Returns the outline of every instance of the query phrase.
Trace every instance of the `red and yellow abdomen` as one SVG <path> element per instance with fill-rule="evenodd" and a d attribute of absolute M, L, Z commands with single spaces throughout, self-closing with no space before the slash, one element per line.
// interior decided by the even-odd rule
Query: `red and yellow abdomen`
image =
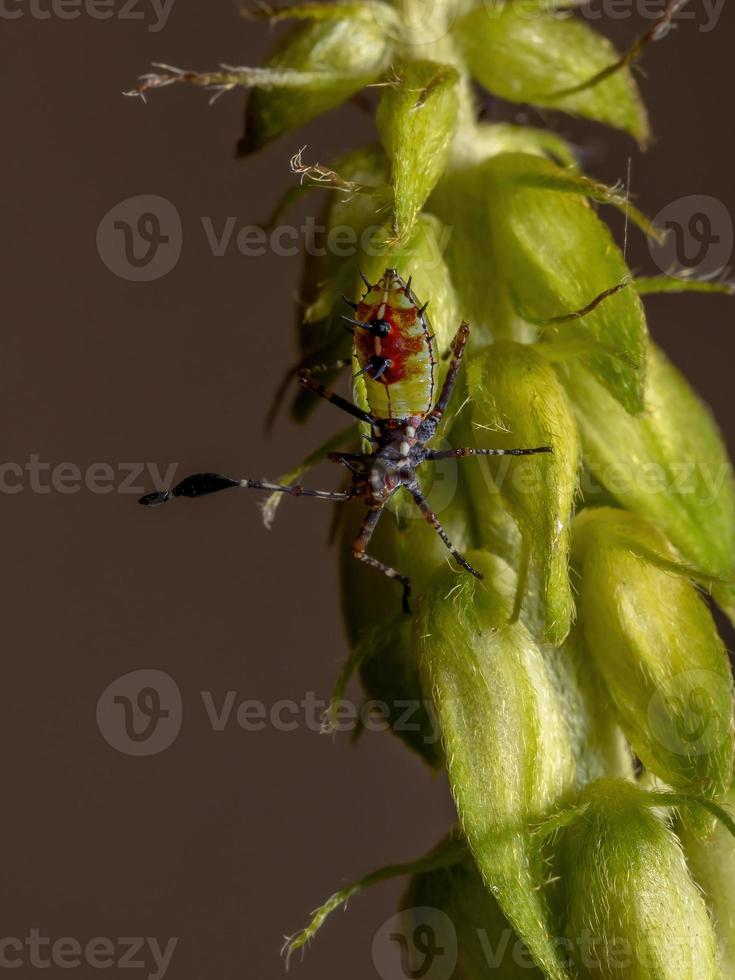
<path fill-rule="evenodd" d="M 358 305 L 355 317 L 366 329 L 355 329 L 356 354 L 365 383 L 368 403 L 372 416 L 381 419 L 400 419 L 427 415 L 435 399 L 435 368 L 434 341 L 428 319 L 407 286 L 395 270 L 387 270 L 380 281 L 371 287 Z M 370 365 L 377 363 L 376 358 L 388 359 L 389 363 L 381 373 Z M 368 324 L 385 324 L 380 331 L 370 329 Z"/>

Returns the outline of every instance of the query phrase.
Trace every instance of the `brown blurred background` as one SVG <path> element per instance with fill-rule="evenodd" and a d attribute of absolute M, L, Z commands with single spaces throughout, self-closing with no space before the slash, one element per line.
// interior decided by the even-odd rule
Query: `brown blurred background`
<path fill-rule="evenodd" d="M 370 733 L 355 750 L 345 735 L 332 741 L 310 730 L 245 732 L 232 716 L 222 732 L 213 731 L 200 692 L 209 692 L 218 708 L 230 690 L 237 701 L 326 698 L 346 651 L 339 611 L 334 557 L 326 546 L 330 509 L 311 501 L 285 501 L 273 532 L 263 530 L 255 496 L 225 495 L 206 504 L 143 512 L 132 492 L 38 492 L 50 482 L 48 469 L 15 493 L 3 492 L 4 646 L 0 717 L 5 775 L 0 937 L 97 938 L 128 937 L 179 938 L 167 977 L 269 980 L 283 975 L 279 944 L 337 884 L 385 862 L 417 856 L 436 842 L 453 817 L 446 788 L 392 737 Z M 243 96 L 230 93 L 210 108 L 203 92 L 175 89 L 153 94 L 147 106 L 120 95 L 153 60 L 202 69 L 222 62 L 257 65 L 271 42 L 268 28 L 242 21 L 232 0 L 176 0 L 162 30 L 148 1 L 134 7 L 145 19 L 37 18 L 25 2 L 3 8 L 23 13 L 15 20 L 1 15 L 4 143 L 3 316 L 3 459 L 24 467 L 34 455 L 48 466 L 109 464 L 119 486 L 126 462 L 178 463 L 180 475 L 200 469 L 275 477 L 344 422 L 322 409 L 306 429 L 284 421 L 267 437 L 262 424 L 272 391 L 294 356 L 293 310 L 300 265 L 299 257 L 243 257 L 232 242 L 222 257 L 213 256 L 201 220 L 208 216 L 218 233 L 231 215 L 240 226 L 261 222 L 293 179 L 287 166 L 290 153 L 308 143 L 310 158 L 324 160 L 372 136 L 368 117 L 351 105 L 243 162 L 232 155 L 241 127 Z M 552 115 L 548 121 L 582 147 L 587 169 L 609 183 L 623 178 L 632 156 L 632 190 L 650 215 L 685 196 L 705 193 L 723 203 L 725 237 L 735 201 L 731 112 L 733 8 L 710 30 L 702 4 L 692 4 L 695 17 L 647 53 L 641 85 L 652 114 L 657 143 L 643 156 L 627 138 Z M 735 353 L 732 301 L 716 297 L 658 298 L 647 301 L 653 333 L 712 405 L 735 451 L 732 366 Z M 140 194 L 162 195 L 174 205 L 184 229 L 181 259 L 169 274 L 153 282 L 128 282 L 105 267 L 96 246 L 97 226 L 113 205 Z M 165 670 L 177 684 L 183 704 L 182 732 L 167 750 L 141 759 L 104 741 L 96 721 L 97 700 L 111 682 L 132 670 Z M 293 973 L 304 980 L 328 977 L 372 978 L 371 937 L 393 910 L 401 885 L 387 885 L 352 903 L 348 914 L 337 914 Z M 630 15 L 603 26 L 622 45 L 649 23 Z M 657 272 L 640 237 L 631 235 L 630 260 L 642 271 Z M 154 972 L 148 952 L 145 968 L 110 967 L 107 976 L 145 977 Z M 508 110 L 486 99 L 488 118 L 509 118 Z M 98 976 L 90 965 L 63 971 L 68 976 Z M 27 951 L 18 976 L 35 976 Z M 148 474 L 132 482 L 151 490 Z"/>

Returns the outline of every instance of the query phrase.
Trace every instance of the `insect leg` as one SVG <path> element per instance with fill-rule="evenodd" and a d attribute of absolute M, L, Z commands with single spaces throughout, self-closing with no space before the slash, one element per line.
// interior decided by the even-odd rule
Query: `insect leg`
<path fill-rule="evenodd" d="M 469 337 L 470 325 L 463 321 L 459 328 L 453 342 L 452 356 L 440 395 L 430 415 L 438 422 L 441 418 L 449 402 L 458 374 L 466 344 Z"/>
<path fill-rule="evenodd" d="M 335 462 L 341 462 L 349 461 L 356 462 L 364 462 L 372 457 L 372 454 L 366 453 L 353 453 L 336 451 L 334 452 L 329 452 L 327 455 L 328 460 Z"/>
<path fill-rule="evenodd" d="M 512 455 L 519 456 L 553 452 L 553 447 L 548 446 L 514 449 L 497 449 L 463 448 L 436 451 L 428 450 L 423 460 L 437 460 L 453 458 L 464 458 L 474 456 L 493 456 Z"/>
<path fill-rule="evenodd" d="M 368 510 L 360 530 L 352 546 L 352 555 L 360 561 L 382 572 L 390 578 L 395 579 L 400 582 L 403 588 L 402 605 L 404 613 L 411 614 L 409 600 L 411 589 L 410 580 L 391 567 L 383 563 L 366 553 L 366 549 L 382 513 L 382 507 L 375 509 Z"/>
<path fill-rule="evenodd" d="M 467 571 L 479 579 L 483 579 L 483 575 L 474 568 L 454 546 L 445 531 L 438 519 L 431 509 L 428 503 L 417 484 L 408 485 L 408 489 L 421 512 L 429 524 L 433 527 L 457 562 Z"/>
<path fill-rule="evenodd" d="M 299 374 L 299 383 L 306 389 L 314 392 L 361 421 L 372 423 L 372 417 L 366 412 L 346 399 L 338 395 L 315 380 L 308 369 L 304 369 Z"/>
<path fill-rule="evenodd" d="M 245 479 L 239 480 L 211 473 L 199 473 L 188 476 L 170 490 L 150 493 L 140 498 L 139 503 L 148 506 L 157 505 L 178 497 L 198 497 L 236 487 L 256 489 L 272 492 L 282 492 L 297 496 L 305 496 L 334 501 L 346 501 L 352 497 L 351 491 L 338 492 L 309 489 L 296 485 L 287 485 L 275 484 L 263 481 Z"/>
<path fill-rule="evenodd" d="M 626 276 L 623 280 L 615 285 L 604 290 L 582 308 L 565 314 L 549 318 L 541 319 L 530 318 L 522 311 L 522 315 L 531 322 L 538 326 L 548 326 L 570 322 L 583 318 L 593 311 L 606 299 L 620 292 L 632 283 L 632 279 Z"/>
<path fill-rule="evenodd" d="M 352 358 L 342 359 L 332 363 L 319 363 L 306 366 L 303 361 L 288 369 L 278 386 L 267 414 L 265 426 L 267 430 L 271 430 L 286 393 L 293 379 L 302 371 L 308 371 L 314 373 L 325 373 L 331 371 L 338 371 L 351 364 Z"/>
<path fill-rule="evenodd" d="M 302 368 L 301 370 L 311 374 L 326 373 L 333 371 L 337 371 L 351 365 L 352 361 L 352 358 L 344 358 L 330 363 L 322 363 L 309 365 L 308 368 Z"/>

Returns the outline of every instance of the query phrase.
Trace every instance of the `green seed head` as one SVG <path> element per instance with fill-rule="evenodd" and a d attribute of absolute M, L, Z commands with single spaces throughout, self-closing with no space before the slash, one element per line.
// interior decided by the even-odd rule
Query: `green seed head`
<path fill-rule="evenodd" d="M 677 567 L 673 551 L 661 532 L 640 517 L 617 509 L 585 510 L 575 521 L 573 533 L 575 565 L 580 577 L 579 610 L 584 649 L 604 679 L 622 727 L 639 757 L 651 771 L 675 788 L 718 798 L 730 785 L 733 768 L 733 687 L 729 662 L 709 610 L 684 571 Z"/>
<path fill-rule="evenodd" d="M 690 876 L 679 842 L 660 815 L 647 804 L 645 792 L 622 780 L 603 780 L 590 785 L 579 799 L 584 812 L 562 833 L 559 867 L 566 904 L 566 935 L 568 951 L 581 977 L 625 978 L 629 980 L 717 980 L 716 947 L 712 926 L 703 897 Z"/>

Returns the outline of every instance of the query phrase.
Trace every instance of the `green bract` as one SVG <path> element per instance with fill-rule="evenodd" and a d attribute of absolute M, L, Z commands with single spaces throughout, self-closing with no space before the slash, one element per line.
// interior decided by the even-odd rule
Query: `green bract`
<path fill-rule="evenodd" d="M 440 572 L 423 598 L 417 629 L 417 648 L 426 689 L 432 692 L 443 735 L 450 782 L 461 824 L 484 881 L 546 975 L 556 980 L 568 976 L 554 939 L 553 921 L 545 898 L 543 862 L 531 836 L 530 827 L 566 799 L 574 783 L 574 759 L 556 691 L 551 682 L 541 652 L 528 630 L 520 623 L 508 624 L 509 606 L 502 563 L 483 552 L 470 552 L 468 557 L 485 576 L 483 583 L 450 571 Z"/>
<path fill-rule="evenodd" d="M 721 978 L 735 976 L 735 894 L 732 887 L 735 877 L 735 839 L 724 825 L 718 824 L 711 838 L 703 840 L 685 830 L 684 844 L 686 857 L 692 874 L 702 890 L 710 908 L 718 944 L 718 962 Z M 727 803 L 731 810 L 735 807 L 735 792 L 731 789 L 727 797 Z"/>
<path fill-rule="evenodd" d="M 536 968 L 528 950 L 513 930 L 494 898 L 488 891 L 469 854 L 466 860 L 453 866 L 420 873 L 413 878 L 402 900 L 404 930 L 408 936 L 433 924 L 438 939 L 447 945 L 447 953 L 456 951 L 456 966 L 451 975 L 456 980 L 484 980 L 489 977 L 501 977 L 505 980 L 542 980 L 544 974 Z M 419 961 L 417 971 L 423 965 Z"/>
<path fill-rule="evenodd" d="M 296 71 L 309 73 L 308 82 L 295 93 L 292 87 L 275 84 L 268 89 L 257 89 L 250 95 L 245 124 L 245 135 L 240 148 L 250 154 L 270 141 L 341 104 L 366 85 L 377 79 L 390 57 L 390 47 L 387 33 L 371 5 L 346 4 L 342 16 L 296 24 L 281 40 L 266 62 L 269 68 L 281 71 Z"/>
<path fill-rule="evenodd" d="M 623 286 L 631 278 L 622 255 L 614 244 L 610 232 L 589 205 L 588 198 L 620 206 L 620 199 L 611 191 L 539 156 L 528 153 L 500 153 L 481 164 L 463 165 L 441 183 L 431 201 L 432 210 L 455 228 L 446 255 L 458 292 L 468 307 L 465 312 L 481 338 L 545 339 L 550 358 L 580 356 L 629 413 L 643 410 L 647 340 L 645 314 L 635 290 Z M 622 287 L 585 315 L 563 323 L 553 321 L 584 308 L 603 292 Z M 643 216 L 634 216 L 646 228 Z"/>
<path fill-rule="evenodd" d="M 645 394 L 646 411 L 638 418 L 631 417 L 606 393 L 585 368 L 571 360 L 564 368 L 564 382 L 576 413 L 587 465 L 600 484 L 624 506 L 653 520 L 677 547 L 685 560 L 713 578 L 732 579 L 735 566 L 735 489 L 732 466 L 717 426 L 709 411 L 682 376 L 657 347 L 651 346 L 649 354 L 649 374 Z"/>
<path fill-rule="evenodd" d="M 624 282 L 630 273 L 608 230 L 588 204 L 581 181 L 552 184 L 553 165 L 541 158 L 521 155 L 499 156 L 486 165 L 489 213 L 499 215 L 490 225 L 495 261 L 516 311 L 524 319 L 539 326 L 543 336 L 556 342 L 572 341 L 589 361 L 592 371 L 630 413 L 643 409 L 646 344 L 646 324 L 641 302 L 633 289 L 621 289 L 583 317 L 558 325 L 553 319 L 584 308 L 600 294 Z"/>
<path fill-rule="evenodd" d="M 488 461 L 501 492 L 520 527 L 527 547 L 538 568 L 547 636 L 555 643 L 561 643 L 569 631 L 573 613 L 573 603 L 568 571 L 569 529 L 579 461 L 579 441 L 571 407 L 552 367 L 529 347 L 506 342 L 494 345 L 472 361 L 468 379 L 473 419 L 478 431 L 476 445 L 494 448 L 552 446 L 553 452 L 523 459 L 508 457 Z"/>
<path fill-rule="evenodd" d="M 729 788 L 733 772 L 733 686 L 729 662 L 710 612 L 685 573 L 676 567 L 674 554 L 661 532 L 640 517 L 618 510 L 603 508 L 583 512 L 574 524 L 574 559 L 580 578 L 579 612 L 585 650 L 602 675 L 626 735 L 644 764 L 665 782 L 678 789 L 717 798 Z"/>
<path fill-rule="evenodd" d="M 393 190 L 393 233 L 398 240 L 403 240 L 415 221 L 417 215 L 445 169 L 450 147 L 450 140 L 457 121 L 458 103 L 457 88 L 459 74 L 453 67 L 426 61 L 408 61 L 395 68 L 396 76 L 384 89 L 377 115 L 377 122 L 383 143 L 391 160 L 391 182 Z"/>
<path fill-rule="evenodd" d="M 617 54 L 609 41 L 579 21 L 524 4 L 510 3 L 484 4 L 455 24 L 454 33 L 472 74 L 493 93 L 515 102 L 529 102 L 561 109 L 589 117 L 626 130 L 641 142 L 645 142 L 649 134 L 647 117 L 634 83 L 627 69 L 619 72 L 590 87 L 584 85 L 597 74 L 616 62 Z"/>
<path fill-rule="evenodd" d="M 689 873 L 678 841 L 660 816 L 652 810 L 644 792 L 623 780 L 604 780 L 591 784 L 580 797 L 580 814 L 562 834 L 559 868 L 567 912 L 565 929 L 568 949 L 581 978 L 603 977 L 630 980 L 718 980 L 715 941 L 705 902 Z"/>
<path fill-rule="evenodd" d="M 577 785 L 581 787 L 604 776 L 616 776 L 633 780 L 633 755 L 618 723 L 613 705 L 598 673 L 590 668 L 580 628 L 575 627 L 562 646 L 557 648 L 548 643 L 542 645 L 542 652 L 551 677 L 557 689 L 575 760 Z"/>

